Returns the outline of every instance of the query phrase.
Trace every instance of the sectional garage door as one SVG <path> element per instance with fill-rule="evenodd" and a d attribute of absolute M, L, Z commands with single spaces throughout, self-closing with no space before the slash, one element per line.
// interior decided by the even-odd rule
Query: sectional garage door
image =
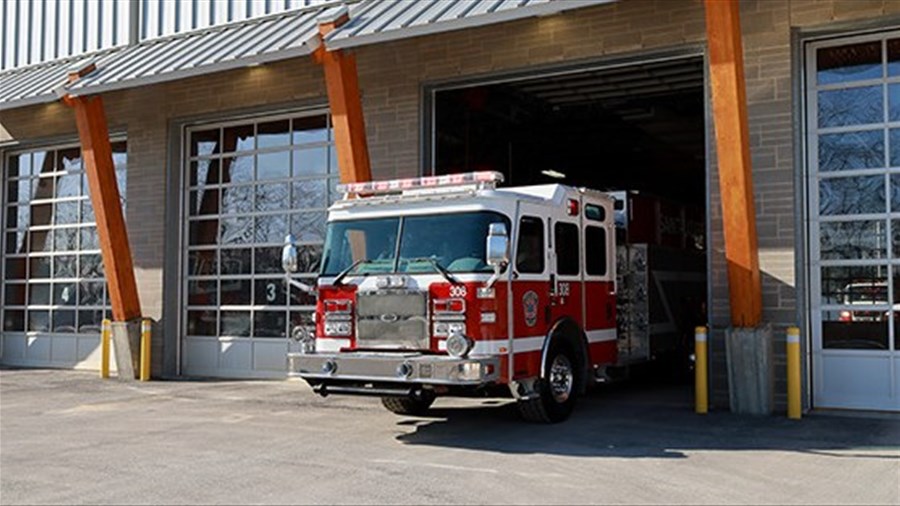
<path fill-rule="evenodd" d="M 816 407 L 900 410 L 900 276 L 900 31 L 814 43 L 807 47 L 808 181 L 810 228 L 814 402 Z"/>
<path fill-rule="evenodd" d="M 22 366 L 99 368 L 99 337 L 101 320 L 110 316 L 110 305 L 93 214 L 78 144 L 45 147 L 7 153 L 4 159 L 3 254 L 2 331 L 0 338 L 3 364 Z M 126 170 L 126 142 L 120 141 L 112 144 L 117 177 L 124 207 Z"/>
<path fill-rule="evenodd" d="M 183 233 L 182 342 L 182 374 L 196 376 L 231 377 L 276 377 L 285 375 L 289 328 L 309 319 L 315 301 L 295 291 L 287 294 L 279 258 L 285 235 L 291 232 L 300 243 L 301 270 L 310 282 L 318 269 L 325 229 L 326 208 L 337 197 L 333 189 L 339 179 L 328 114 L 319 110 L 298 114 L 288 114 L 210 125 L 194 125 L 185 134 L 185 184 L 183 211 Z"/>

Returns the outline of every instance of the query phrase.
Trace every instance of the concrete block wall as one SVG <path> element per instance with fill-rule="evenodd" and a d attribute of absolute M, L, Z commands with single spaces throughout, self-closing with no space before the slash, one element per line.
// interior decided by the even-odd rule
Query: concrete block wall
<path fill-rule="evenodd" d="M 703 49 L 705 34 L 703 3 L 699 0 L 629 0 L 551 16 L 356 48 L 373 172 L 377 178 L 416 176 L 421 172 L 423 85 L 500 73 L 604 61 L 681 48 Z M 799 73 L 792 59 L 792 30 L 825 27 L 843 22 L 879 20 L 900 13 L 900 2 L 889 0 L 745 0 L 741 2 L 753 166 L 763 280 L 764 318 L 775 325 L 778 409 L 784 406 L 784 328 L 799 322 L 795 265 L 797 210 L 794 183 L 796 150 L 794 143 L 795 99 L 792 86 Z M 286 105 L 326 103 L 321 71 L 308 57 L 107 94 L 105 98 L 111 126 L 127 132 L 129 165 L 127 217 L 144 312 L 155 320 L 163 317 L 164 299 L 177 296 L 177 287 L 163 287 L 164 243 L 178 237 L 166 228 L 165 194 L 169 167 L 169 137 L 173 122 L 183 118 Z M 712 228 L 709 240 L 713 259 L 711 304 L 713 404 L 728 407 L 723 332 L 730 322 L 716 171 L 714 166 L 710 178 Z M 56 103 L 0 112 L 0 142 L 76 135 L 72 113 Z"/>

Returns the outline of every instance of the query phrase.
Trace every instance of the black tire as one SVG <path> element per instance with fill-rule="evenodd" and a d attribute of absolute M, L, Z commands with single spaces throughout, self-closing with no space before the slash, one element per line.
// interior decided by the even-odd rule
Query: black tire
<path fill-rule="evenodd" d="M 424 393 L 420 396 L 415 398 L 409 397 L 382 397 L 381 400 L 384 407 L 395 414 L 404 415 L 420 416 L 426 413 L 435 400 L 435 395 Z"/>
<path fill-rule="evenodd" d="M 545 366 L 547 377 L 541 378 L 537 384 L 538 397 L 527 400 L 521 400 L 517 402 L 520 414 L 524 420 L 536 423 L 559 423 L 569 418 L 575 406 L 581 381 L 583 363 L 579 353 L 573 351 L 564 343 L 556 339 L 551 345 Z M 564 368 L 568 368 L 568 380 L 562 380 L 561 375 L 555 372 L 554 365 Z M 568 383 L 568 388 L 562 388 L 563 383 Z"/>

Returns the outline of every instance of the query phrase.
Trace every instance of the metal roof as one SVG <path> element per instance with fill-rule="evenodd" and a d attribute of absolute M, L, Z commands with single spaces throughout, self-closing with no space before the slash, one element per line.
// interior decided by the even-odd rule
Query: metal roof
<path fill-rule="evenodd" d="M 127 46 L 7 71 L 0 73 L 0 103 L 7 107 L 17 107 L 56 100 L 54 89 L 65 83 L 69 69 L 94 61 L 98 69 L 67 88 L 72 94 L 97 93 L 167 81 L 310 54 L 320 45 L 317 18 L 336 4 L 327 5 L 303 9 L 146 41 L 133 46 Z"/>
<path fill-rule="evenodd" d="M 102 67 L 70 86 L 69 90 L 75 94 L 82 90 L 90 89 L 90 93 L 97 93 L 133 86 L 128 81 L 139 80 L 141 85 L 184 78 L 190 76 L 243 67 L 252 64 L 273 61 L 311 54 L 319 45 L 317 17 L 325 11 L 327 7 L 270 16 L 233 24 L 223 25 L 205 30 L 151 40 L 125 49 L 112 58 Z"/>
<path fill-rule="evenodd" d="M 391 0 L 365 0 L 352 14 L 350 21 L 327 36 L 325 43 L 329 49 L 357 46 L 492 24 L 535 16 L 548 15 L 576 8 L 611 3 L 617 0 Z"/>
<path fill-rule="evenodd" d="M 81 66 L 92 60 L 100 67 L 105 67 L 112 57 L 123 51 L 124 47 L 121 47 L 53 61 L 16 69 L 0 72 L 0 106 L 4 108 L 19 107 L 53 101 L 57 99 L 53 90 L 66 82 L 69 69 Z"/>
<path fill-rule="evenodd" d="M 318 33 L 318 21 L 349 5 L 350 21 L 332 32 L 326 39 L 326 46 L 335 49 L 486 25 L 533 16 L 552 14 L 579 7 L 609 3 L 617 0 L 369 0 L 357 3 L 345 0 L 180 34 L 150 40 L 131 46 L 122 46 L 98 52 L 0 72 L 0 107 L 10 108 L 57 101 L 54 90 L 66 83 L 69 70 L 93 61 L 98 69 L 66 88 L 74 95 L 98 93 L 179 79 L 311 54 L 321 43 Z"/>

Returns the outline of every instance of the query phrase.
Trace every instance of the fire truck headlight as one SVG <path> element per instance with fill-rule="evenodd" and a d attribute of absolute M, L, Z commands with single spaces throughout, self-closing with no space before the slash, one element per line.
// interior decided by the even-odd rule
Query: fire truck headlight
<path fill-rule="evenodd" d="M 438 321 L 434 323 L 434 330 L 433 332 L 436 337 L 448 337 L 453 334 L 457 333 L 461 334 L 465 334 L 466 330 L 466 326 L 464 322 L 454 322 Z"/>
<path fill-rule="evenodd" d="M 330 337 L 333 336 L 346 336 L 350 335 L 351 331 L 351 325 L 349 321 L 326 321 L 324 327 L 325 335 Z"/>
<path fill-rule="evenodd" d="M 311 329 L 301 325 L 302 326 L 296 326 L 292 331 L 292 338 L 299 344 L 300 352 L 304 354 L 310 354 L 315 353 L 315 334 Z"/>
<path fill-rule="evenodd" d="M 456 332 L 450 335 L 446 341 L 446 346 L 448 353 L 452 356 L 460 358 L 460 357 L 464 357 L 472 350 L 473 342 L 462 333 Z"/>

